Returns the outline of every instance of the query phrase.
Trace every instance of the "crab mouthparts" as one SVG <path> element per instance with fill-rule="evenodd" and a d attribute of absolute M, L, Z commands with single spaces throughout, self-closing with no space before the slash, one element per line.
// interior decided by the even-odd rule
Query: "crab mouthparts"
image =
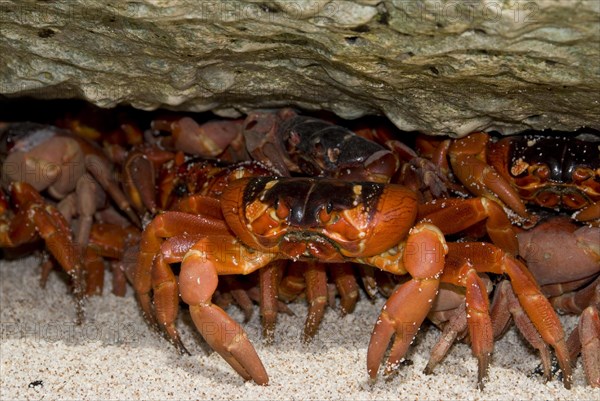
<path fill-rule="evenodd" d="M 322 262 L 341 262 L 346 259 L 340 253 L 337 245 L 330 239 L 324 236 L 315 233 L 299 232 L 294 232 L 285 235 L 279 245 L 280 251 L 295 260 L 313 260 L 317 259 Z"/>

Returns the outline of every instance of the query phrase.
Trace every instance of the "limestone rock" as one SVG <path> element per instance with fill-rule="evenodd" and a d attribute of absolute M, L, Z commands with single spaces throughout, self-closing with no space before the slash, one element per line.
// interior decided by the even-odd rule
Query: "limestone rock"
<path fill-rule="evenodd" d="M 0 2 L 0 93 L 7 97 L 82 98 L 106 108 L 125 103 L 145 110 L 160 107 L 193 111 L 212 110 L 221 115 L 237 115 L 251 109 L 287 106 L 330 110 L 347 119 L 369 114 L 386 114 L 400 129 L 463 135 L 476 129 L 500 130 L 506 134 L 528 128 L 572 130 L 585 126 L 600 129 L 600 0 L 555 0 L 455 1 L 451 0 L 393 1 L 294 0 L 260 1 L 139 0 L 135 2 L 106 2 L 94 0 L 65 0 L 43 1 L 7 0 Z"/>

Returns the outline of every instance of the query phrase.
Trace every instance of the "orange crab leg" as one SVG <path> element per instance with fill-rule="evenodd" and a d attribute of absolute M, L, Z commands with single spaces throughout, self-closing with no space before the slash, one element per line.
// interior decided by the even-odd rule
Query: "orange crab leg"
<path fill-rule="evenodd" d="M 130 199 L 132 204 L 141 215 L 146 209 L 152 213 L 156 212 L 157 208 L 155 200 L 155 192 L 154 188 L 155 182 L 154 171 L 152 163 L 141 155 L 128 160 L 124 170 L 124 178 L 123 185 Z"/>
<path fill-rule="evenodd" d="M 262 303 L 261 298 L 262 294 L 260 292 L 260 288 L 256 286 L 251 287 L 247 290 L 248 294 L 253 301 L 257 303 Z M 277 312 L 285 314 L 289 316 L 295 316 L 295 313 L 288 307 L 286 303 L 282 302 L 281 300 L 277 300 L 276 304 Z M 285 261 L 284 259 L 280 261 Z M 279 261 L 274 262 L 280 262 Z"/>
<path fill-rule="evenodd" d="M 531 346 L 539 351 L 544 373 L 543 376 L 549 381 L 551 377 L 551 358 L 547 344 L 545 343 L 531 321 L 524 312 L 510 284 L 508 281 L 503 281 L 496 286 L 494 301 L 494 306 L 491 312 L 493 323 L 494 337 L 498 337 L 504 330 L 507 326 L 510 318 L 512 316 L 517 327 Z M 570 359 L 575 359 L 572 355 Z"/>
<path fill-rule="evenodd" d="M 467 314 L 465 301 L 463 301 L 453 312 L 452 316 L 448 319 L 448 323 L 444 326 L 443 333 L 431 352 L 430 358 L 423 372 L 428 375 L 433 373 L 434 369 L 445 356 L 450 348 L 461 333 L 465 332 L 467 328 Z"/>
<path fill-rule="evenodd" d="M 449 168 L 447 158 L 449 148 L 452 142 L 450 139 L 442 139 L 438 137 L 420 134 L 415 138 L 415 147 L 417 150 L 418 154 L 428 158 L 436 165 L 440 167 L 444 173 L 448 174 Z"/>
<path fill-rule="evenodd" d="M 590 305 L 600 305 L 600 277 L 597 277 L 592 283 L 587 285 L 582 290 L 571 292 L 550 298 L 550 301 L 555 308 L 567 312 L 581 314 L 586 307 Z"/>
<path fill-rule="evenodd" d="M 306 297 L 309 304 L 309 308 L 304 328 L 303 341 L 308 343 L 313 338 L 324 316 L 327 303 L 327 282 L 326 269 L 324 263 L 312 262 L 299 262 L 305 265 Z"/>
<path fill-rule="evenodd" d="M 89 247 L 104 257 L 115 259 L 121 259 L 127 246 L 131 245 L 138 242 L 140 237 L 140 231 L 132 226 L 122 227 L 108 223 L 96 223 L 91 228 L 89 239 Z"/>
<path fill-rule="evenodd" d="M 277 292 L 277 288 L 285 261 L 276 261 L 259 270 L 259 279 L 260 287 L 259 302 L 261 314 L 261 319 L 263 330 L 263 336 L 268 344 L 274 340 L 274 333 L 278 310 L 279 310 Z"/>
<path fill-rule="evenodd" d="M 530 272 L 526 268 L 523 264 L 510 255 L 488 243 L 473 242 L 471 243 L 448 243 L 449 254 L 466 257 L 477 271 L 508 275 L 511 280 L 511 284 L 520 303 L 537 330 L 547 344 L 551 345 L 555 350 L 559 363 L 564 374 L 564 386 L 569 389 L 571 385 L 571 365 L 564 332 L 557 316 L 549 301 L 544 297 Z M 451 271 L 444 273 L 444 281 L 460 284 L 462 278 Z"/>
<path fill-rule="evenodd" d="M 68 234 L 61 230 L 57 230 L 52 220 L 48 211 L 38 206 L 33 206 L 32 212 L 36 230 L 45 241 L 50 252 L 64 269 L 68 273 L 74 277 L 78 276 L 81 271 L 80 259 L 81 260 L 79 248 L 70 238 Z"/>
<path fill-rule="evenodd" d="M 86 247 L 89 241 L 90 233 L 94 218 L 93 217 L 99 205 L 105 202 L 105 196 L 96 182 L 90 174 L 84 174 L 77 182 L 75 192 L 75 203 L 77 212 L 79 216 L 77 225 L 76 242 L 83 247 Z"/>
<path fill-rule="evenodd" d="M 86 274 L 85 278 L 86 286 L 86 295 L 90 296 L 93 295 L 101 295 L 103 290 L 104 278 L 104 260 L 92 249 L 88 247 L 85 250 L 85 270 Z"/>
<path fill-rule="evenodd" d="M 152 281 L 151 276 L 154 258 L 160 250 L 164 238 L 172 237 L 184 232 L 190 235 L 197 235 L 211 233 L 220 234 L 224 234 L 229 232 L 223 220 L 179 212 L 166 212 L 153 219 L 143 232 L 136 267 L 133 273 L 133 281 L 135 290 L 139 301 L 145 316 L 152 324 L 156 323 L 151 303 L 150 292 L 152 285 Z"/>
<path fill-rule="evenodd" d="M 40 282 L 40 288 L 45 289 L 49 275 L 51 271 L 54 266 L 53 262 L 49 259 L 48 260 L 48 255 L 44 253 L 42 257 L 41 267 Z"/>
<path fill-rule="evenodd" d="M 86 167 L 91 174 L 98 182 L 103 189 L 108 193 L 120 210 L 126 214 L 133 224 L 140 228 L 142 227 L 139 218 L 133 210 L 126 196 L 121 189 L 120 185 L 115 180 L 112 176 L 110 167 L 105 159 L 96 155 L 90 154 L 85 157 L 85 163 Z"/>
<path fill-rule="evenodd" d="M 489 314 L 489 304 L 486 286 L 482 279 L 477 274 L 477 265 L 473 264 L 469 258 L 465 258 L 455 251 L 457 247 L 449 245 L 449 251 L 443 273 L 440 281 L 464 287 L 466 291 L 465 298 L 465 307 L 468 327 L 471 340 L 471 346 L 473 354 L 478 358 L 478 383 L 479 389 L 483 390 L 483 382 L 487 375 L 491 354 L 493 350 L 493 336 L 492 323 Z"/>
<path fill-rule="evenodd" d="M 445 140 L 440 142 L 439 146 L 431 153 L 431 161 L 436 165 L 440 167 L 443 173 L 448 174 L 449 170 L 447 155 L 451 144 L 451 140 Z"/>
<path fill-rule="evenodd" d="M 156 259 L 155 261 L 152 286 L 154 290 L 154 302 L 158 321 L 166 330 L 169 339 L 183 353 L 187 352 L 180 340 L 174 324 L 178 308 L 178 301 L 177 297 L 178 289 L 175 278 L 165 265 L 160 267 L 161 274 L 155 277 L 155 269 L 160 269 Z M 190 213 L 200 213 L 206 217 L 222 218 L 220 204 L 218 200 L 199 195 L 194 195 L 182 199 L 175 206 L 178 210 Z M 203 235 L 190 235 L 189 233 L 185 236 L 173 237 L 165 241 L 161 247 L 161 256 L 168 263 L 176 263 L 181 261 L 185 254 Z M 269 298 L 270 291 L 266 291 L 261 294 L 265 302 L 261 302 L 261 310 L 263 314 L 263 329 L 265 333 L 265 338 L 272 338 L 278 306 L 275 294 L 276 283 L 272 283 L 270 287 L 273 293 Z M 250 319 L 253 311 L 252 301 L 246 291 L 233 280 L 225 277 L 224 282 L 228 285 L 230 293 L 244 312 L 246 321 Z M 260 270 L 261 274 L 269 269 L 265 268 Z M 263 280 L 272 280 L 277 277 L 260 279 Z M 263 287 L 267 287 L 261 280 Z M 162 315 L 160 311 L 165 311 Z"/>
<path fill-rule="evenodd" d="M 306 284 L 304 277 L 304 273 L 302 269 L 302 265 L 297 263 L 292 263 L 287 270 L 285 275 L 279 284 L 278 293 L 279 298 L 287 302 L 293 301 L 300 294 L 304 291 Z"/>
<path fill-rule="evenodd" d="M 184 345 L 175 326 L 175 321 L 178 313 L 179 303 L 179 291 L 176 278 L 167 262 L 165 260 L 162 253 L 159 253 L 154 260 L 152 271 L 152 286 L 154 294 L 154 311 L 156 319 L 160 326 L 165 332 L 169 341 L 172 342 L 181 355 L 191 355 Z"/>
<path fill-rule="evenodd" d="M 484 377 L 486 379 L 492 351 L 493 353 L 493 336 L 491 320 L 489 314 L 489 303 L 485 286 L 475 269 L 468 268 L 465 281 L 467 318 L 472 351 L 478 360 L 478 385 L 480 390 L 483 390 Z"/>
<path fill-rule="evenodd" d="M 256 252 L 251 253 L 231 235 L 216 235 L 203 238 L 187 253 L 182 262 L 179 280 L 182 299 L 189 305 L 192 318 L 198 330 L 210 346 L 215 350 L 246 380 L 252 379 L 258 384 L 264 385 L 268 383 L 268 376 L 264 367 L 242 327 L 218 306 L 212 303 L 212 297 L 218 285 L 218 275 L 223 274 L 247 274 L 266 265 L 274 259 L 276 255 Z"/>
<path fill-rule="evenodd" d="M 460 199 L 450 199 L 436 200 L 419 206 L 418 220 L 424 220 L 433 224 L 439 228 L 444 234 L 452 234 L 460 232 L 468 228 L 481 221 L 485 220 L 487 233 L 495 244 L 502 249 L 514 255 L 518 255 L 519 250 L 519 246 L 516 234 L 506 214 L 498 204 L 485 198 Z"/>
<path fill-rule="evenodd" d="M 15 247 L 28 242 L 34 239 L 36 234 L 36 229 L 32 224 L 28 224 L 29 218 L 30 218 L 26 210 L 20 210 L 9 220 L 3 220 L 0 229 L 0 246 L 5 247 Z"/>
<path fill-rule="evenodd" d="M 329 268 L 331 275 L 340 296 L 340 308 L 343 315 L 351 313 L 354 309 L 358 300 L 359 292 L 358 284 L 355 278 L 352 265 L 347 263 L 332 263 Z"/>
<path fill-rule="evenodd" d="M 242 310 L 244 314 L 244 322 L 248 322 L 252 317 L 254 311 L 253 304 L 251 299 L 239 280 L 235 280 L 234 276 L 225 276 L 221 279 L 237 304 Z"/>
<path fill-rule="evenodd" d="M 82 276 L 83 272 L 81 262 L 83 258 L 80 247 L 73 242 L 67 222 L 57 209 L 53 206 L 46 204 L 39 193 L 31 185 L 24 182 L 18 182 L 11 185 L 11 194 L 19 211 L 11 221 L 0 226 L 0 246 L 9 247 L 15 247 L 32 239 L 36 231 L 44 241 L 49 251 L 68 274 L 73 278 L 78 322 L 83 321 L 83 313 L 84 281 Z"/>
<path fill-rule="evenodd" d="M 155 181 L 155 166 L 158 166 L 174 158 L 174 154 L 155 147 L 148 146 L 132 151 L 124 162 L 123 171 L 123 186 L 126 193 L 134 208 L 141 214 L 148 210 L 153 214 L 157 212 Z"/>
<path fill-rule="evenodd" d="M 466 137 L 453 142 L 449 149 L 450 159 L 454 174 L 470 191 L 480 196 L 498 198 L 512 209 L 519 215 L 525 218 L 529 217 L 524 204 L 517 192 L 494 168 L 490 166 L 481 158 L 485 153 L 486 144 L 489 140 L 489 136 L 484 133 L 473 133 Z"/>
<path fill-rule="evenodd" d="M 174 205 L 174 209 L 183 212 L 196 214 L 200 214 L 207 217 L 212 217 L 218 219 L 222 219 L 223 215 L 220 202 L 218 199 L 213 198 L 202 195 L 190 195 L 180 200 Z"/>
<path fill-rule="evenodd" d="M 189 249 L 201 238 L 209 233 L 224 234 L 229 232 L 225 224 L 220 218 L 221 212 L 215 208 L 219 206 L 218 200 L 199 196 L 185 200 L 178 205 L 182 209 L 193 214 L 178 212 L 167 212 L 156 217 L 147 227 L 143 234 L 142 243 L 135 272 L 134 287 L 145 316 L 156 329 L 158 325 L 181 354 L 190 354 L 184 345 L 175 326 L 175 322 L 179 307 L 179 290 L 177 281 L 168 264 L 180 262 Z M 153 289 L 154 308 L 152 308 L 149 289 Z M 200 209 L 207 212 L 203 217 L 196 214 Z"/>
<path fill-rule="evenodd" d="M 71 241 L 69 233 L 70 231 L 68 223 L 59 211 L 53 206 L 46 204 L 41 196 L 34 187 L 27 183 L 23 182 L 19 182 L 11 185 L 11 192 L 16 206 L 18 210 L 10 221 L 2 221 L 3 226 L 0 230 L 0 245 L 7 247 L 15 247 L 32 240 L 38 232 L 41 236 L 41 229 L 50 234 L 65 236 L 64 241 Z M 48 222 L 40 226 L 29 224 L 32 218 L 29 214 L 32 209 L 34 217 L 39 214 L 40 223 L 47 218 Z M 63 266 L 68 273 L 67 267 Z M 46 218 L 42 217 L 44 214 Z"/>
<path fill-rule="evenodd" d="M 177 349 L 182 354 L 190 354 L 181 340 L 175 324 L 179 308 L 179 287 L 175 276 L 169 266 L 170 263 L 178 263 L 182 261 L 186 253 L 205 235 L 188 235 L 186 236 L 177 236 L 169 238 L 162 243 L 160 251 L 155 257 L 152 270 L 152 285 L 154 305 L 154 312 L 159 326 L 164 329 L 167 338 Z M 252 301 L 244 289 L 230 276 L 225 276 L 224 281 L 227 285 L 229 292 L 244 312 L 246 321 L 250 319 L 253 311 Z"/>
<path fill-rule="evenodd" d="M 400 362 L 430 309 L 439 287 L 439 277 L 442 272 L 444 264 L 444 257 L 447 249 L 443 235 L 437 228 L 431 225 L 420 223 L 412 229 L 408 237 L 402 262 L 412 279 L 398 287 L 385 304 L 374 328 L 368 348 L 367 361 L 367 367 L 370 377 L 375 379 L 384 354 L 394 333 L 395 337 L 390 354 L 386 363 L 386 371 L 390 371 Z M 392 266 L 389 270 L 396 274 L 398 266 Z"/>
<path fill-rule="evenodd" d="M 109 223 L 97 223 L 92 225 L 87 246 L 86 253 L 93 252 L 96 256 L 93 260 L 100 257 L 117 259 L 111 262 L 111 269 L 113 281 L 113 294 L 120 296 L 124 296 L 126 291 L 126 278 L 124 272 L 124 264 L 123 260 L 126 249 L 139 241 L 140 233 L 138 229 L 132 226 L 123 227 Z M 88 295 L 92 287 L 96 288 L 94 292 L 101 293 L 103 285 L 103 269 L 100 277 L 100 266 L 96 267 L 97 277 L 93 282 L 96 284 L 89 283 L 93 280 L 89 277 L 90 262 L 86 262 L 86 268 L 88 271 Z M 103 263 L 101 258 L 96 263 Z"/>
<path fill-rule="evenodd" d="M 112 293 L 117 296 L 122 297 L 126 296 L 127 288 L 127 281 L 124 264 L 122 260 L 120 260 L 110 262 L 110 266 L 112 278 Z"/>

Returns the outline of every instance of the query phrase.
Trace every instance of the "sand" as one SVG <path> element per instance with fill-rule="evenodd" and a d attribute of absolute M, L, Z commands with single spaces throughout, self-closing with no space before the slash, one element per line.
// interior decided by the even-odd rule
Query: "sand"
<path fill-rule="evenodd" d="M 539 376 L 528 375 L 538 364 L 538 357 L 512 329 L 496 345 L 488 382 L 483 393 L 476 389 L 476 362 L 467 346 L 458 343 L 432 376 L 422 374 L 430 350 L 440 333 L 435 327 L 423 330 L 409 356 L 412 365 L 402 367 L 396 375 L 371 382 L 366 372 L 366 350 L 371 330 L 383 301 L 362 300 L 353 314 L 343 317 L 335 310 L 329 309 L 317 336 L 309 345 L 302 344 L 300 338 L 307 307 L 302 302 L 291 305 L 296 317 L 281 315 L 278 322 L 275 344 L 262 344 L 258 309 L 249 323 L 244 325 L 270 375 L 270 384 L 262 387 L 242 380 L 216 353 L 209 353 L 184 310 L 178 322 L 184 341 L 193 356 L 179 356 L 171 345 L 149 329 L 142 318 L 130 288 L 125 298 L 116 297 L 105 290 L 105 296 L 91 298 L 86 305 L 86 321 L 81 327 L 74 324 L 74 304 L 64 280 L 56 271 L 52 273 L 46 289 L 40 289 L 38 259 L 34 256 L 16 261 L 0 260 L 0 321 L 1 333 L 0 356 L 0 399 L 60 400 L 73 399 L 102 400 L 115 399 L 253 399 L 257 400 L 410 399 L 462 399 L 466 400 L 521 399 L 600 400 L 600 390 L 585 385 L 580 361 L 574 373 L 574 388 L 566 391 L 557 379 L 546 384 Z M 240 322 L 243 316 L 235 306 L 227 311 Z M 570 328 L 576 323 L 573 317 L 563 317 L 565 324 Z"/>

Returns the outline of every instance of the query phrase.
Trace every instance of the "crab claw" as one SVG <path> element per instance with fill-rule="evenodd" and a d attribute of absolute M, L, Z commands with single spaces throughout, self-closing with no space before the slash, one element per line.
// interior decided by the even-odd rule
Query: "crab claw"
<path fill-rule="evenodd" d="M 399 287 L 395 291 L 385 304 L 374 328 L 368 348 L 367 361 L 368 372 L 372 380 L 376 377 L 384 354 L 391 339 L 395 333 L 395 338 L 385 368 L 386 373 L 393 371 L 400 363 L 430 309 L 438 291 L 439 279 L 443 269 L 445 256 L 448 250 L 442 233 L 433 225 L 421 223 L 412 229 L 407 240 L 403 260 L 404 265 L 413 278 Z"/>
<path fill-rule="evenodd" d="M 260 385 L 268 385 L 268 375 L 253 346 L 248 339 L 242 327 L 236 322 L 224 311 L 219 307 L 213 304 L 210 305 L 202 304 L 190 306 L 190 310 L 192 318 L 196 326 L 204 338 L 211 347 L 220 354 L 231 367 L 246 380 L 253 380 Z"/>
<path fill-rule="evenodd" d="M 428 311 L 423 309 L 419 305 L 431 305 L 427 300 L 435 298 L 438 286 L 437 280 L 423 281 L 411 280 L 398 288 L 385 304 L 374 328 L 368 348 L 367 361 L 367 370 L 372 379 L 376 378 L 384 354 L 394 334 L 396 334 L 389 357 L 386 363 L 385 372 L 389 373 L 399 365 L 418 331 Z"/>
<path fill-rule="evenodd" d="M 179 277 L 181 296 L 184 302 L 190 306 L 190 312 L 195 325 L 198 330 L 210 346 L 222 356 L 228 364 L 246 380 L 254 380 L 258 385 L 268 385 L 268 375 L 260 359 L 242 327 L 219 307 L 211 302 L 212 297 L 218 285 L 218 276 L 217 269 L 213 262 L 206 258 L 206 253 L 200 250 L 205 243 L 200 240 L 199 244 L 187 253 L 182 263 Z"/>

